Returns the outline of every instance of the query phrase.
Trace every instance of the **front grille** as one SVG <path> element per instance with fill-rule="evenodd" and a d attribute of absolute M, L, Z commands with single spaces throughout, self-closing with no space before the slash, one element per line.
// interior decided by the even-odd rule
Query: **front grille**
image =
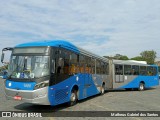
<path fill-rule="evenodd" d="M 55 93 L 55 98 L 56 102 L 61 102 L 66 100 L 68 93 L 67 95 L 68 89 L 69 88 L 65 88 L 65 89 L 56 90 Z"/>

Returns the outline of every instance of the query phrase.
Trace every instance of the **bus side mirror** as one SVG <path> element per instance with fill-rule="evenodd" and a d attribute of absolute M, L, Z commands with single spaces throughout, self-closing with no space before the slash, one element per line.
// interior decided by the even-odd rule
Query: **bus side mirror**
<path fill-rule="evenodd" d="M 4 53 L 2 53 L 1 57 L 1 61 L 3 64 L 4 57 Z"/>
<path fill-rule="evenodd" d="M 13 49 L 14 48 L 8 47 L 2 49 L 1 62 L 4 63 L 5 63 L 4 60 L 4 51 L 11 51 L 12 53 Z"/>

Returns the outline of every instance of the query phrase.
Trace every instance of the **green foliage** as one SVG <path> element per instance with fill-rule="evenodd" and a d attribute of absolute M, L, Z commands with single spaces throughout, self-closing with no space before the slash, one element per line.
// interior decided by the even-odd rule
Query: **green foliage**
<path fill-rule="evenodd" d="M 154 50 L 146 51 L 148 50 L 141 52 L 140 54 L 142 58 L 146 61 L 147 61 L 148 64 L 154 64 L 154 63 L 156 56 L 156 52 Z"/>
<path fill-rule="evenodd" d="M 122 56 L 118 59 L 121 60 L 129 60 L 129 58 L 128 57 L 124 55 L 125 56 Z"/>
<path fill-rule="evenodd" d="M 141 57 L 141 56 L 138 56 L 131 58 L 131 60 L 144 61 L 145 61 L 144 58 Z"/>
<path fill-rule="evenodd" d="M 141 51 L 140 56 L 138 56 L 131 58 L 131 60 L 144 61 L 146 61 L 148 65 L 149 64 L 154 64 L 154 63 L 156 56 L 156 52 L 153 50 L 146 50 L 142 52 Z M 129 58 L 127 56 L 119 54 L 117 54 L 112 58 L 119 60 L 129 60 Z"/>
<path fill-rule="evenodd" d="M 114 59 L 121 60 L 129 60 L 129 59 L 126 55 L 116 54 L 114 57 Z"/>
<path fill-rule="evenodd" d="M 7 70 L 8 69 L 8 65 L 4 65 L 6 66 L 1 66 L 0 68 L 0 72 L 4 71 L 2 70 Z"/>

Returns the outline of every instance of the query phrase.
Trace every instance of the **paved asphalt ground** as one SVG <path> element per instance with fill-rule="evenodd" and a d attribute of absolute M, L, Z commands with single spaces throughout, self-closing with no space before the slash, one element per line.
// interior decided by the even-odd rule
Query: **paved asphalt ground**
<path fill-rule="evenodd" d="M 8 100 L 6 100 L 4 93 L 4 79 L 0 79 L 0 111 L 26 111 L 30 112 L 35 111 L 40 111 L 45 112 L 49 116 L 56 111 L 160 111 L 160 86 L 155 87 L 144 91 L 127 91 L 123 90 L 117 91 L 111 91 L 107 92 L 103 95 L 97 95 L 84 100 L 78 102 L 75 106 L 69 107 L 65 104 L 53 107 L 49 106 L 39 105 L 35 105 L 27 103 L 24 103 L 20 101 Z M 35 118 L 23 118 L 24 119 L 45 120 L 69 119 L 68 120 L 74 119 L 79 120 L 88 119 L 92 119 L 96 120 L 97 119 L 101 119 L 128 120 L 145 120 L 143 119 L 152 120 L 152 119 L 159 120 L 160 118 L 160 117 L 87 117 L 83 116 L 85 117 L 77 117 L 79 118 L 73 117 L 55 117 Z M 3 119 L 13 119 L 17 120 L 22 118 L 0 118 L 0 120 Z"/>

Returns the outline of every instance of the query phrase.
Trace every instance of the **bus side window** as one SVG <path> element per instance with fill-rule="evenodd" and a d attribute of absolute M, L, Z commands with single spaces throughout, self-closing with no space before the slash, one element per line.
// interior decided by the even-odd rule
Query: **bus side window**
<path fill-rule="evenodd" d="M 97 58 L 96 63 L 96 74 L 100 74 L 101 70 L 101 64 L 99 60 Z"/>
<path fill-rule="evenodd" d="M 65 72 L 63 71 L 64 69 L 63 70 L 64 66 L 64 60 L 65 56 L 64 55 L 64 51 L 62 49 L 58 50 L 59 57 L 58 55 L 57 59 L 57 73 L 60 74 Z"/>
<path fill-rule="evenodd" d="M 86 73 L 89 73 L 90 75 L 91 71 L 91 65 L 92 67 L 91 61 L 91 57 L 86 56 L 85 59 L 86 57 Z"/>
<path fill-rule="evenodd" d="M 157 73 L 157 68 L 156 67 L 148 66 L 147 69 L 147 75 L 150 76 L 155 76 Z"/>
<path fill-rule="evenodd" d="M 69 60 L 70 52 L 62 49 L 60 53 L 59 51 L 59 56 L 57 60 L 57 73 L 66 74 L 68 75 L 69 73 Z"/>
<path fill-rule="evenodd" d="M 84 69 L 85 59 L 83 55 L 79 55 L 79 65 L 80 73 L 84 73 L 86 71 Z"/>
<path fill-rule="evenodd" d="M 124 75 L 131 75 L 132 73 L 131 65 L 124 65 Z"/>
<path fill-rule="evenodd" d="M 102 63 L 102 74 L 108 75 L 109 69 L 108 63 L 104 62 L 100 62 Z"/>
<path fill-rule="evenodd" d="M 57 73 L 63 73 L 64 61 L 64 59 L 60 57 L 58 60 L 58 64 Z"/>
<path fill-rule="evenodd" d="M 153 67 L 149 66 L 147 68 L 147 76 L 152 76 L 153 74 Z"/>
<path fill-rule="evenodd" d="M 132 67 L 131 74 L 134 75 L 139 75 L 139 66 L 135 65 L 132 65 Z"/>
<path fill-rule="evenodd" d="M 101 64 L 101 74 L 105 74 L 105 62 L 102 61 Z"/>
<path fill-rule="evenodd" d="M 123 65 L 115 65 L 115 74 L 118 75 L 123 75 Z"/>
<path fill-rule="evenodd" d="M 140 75 L 145 76 L 147 71 L 146 68 L 146 66 L 140 66 Z"/>
<path fill-rule="evenodd" d="M 92 74 L 95 74 L 95 59 L 93 57 L 91 60 L 92 70 Z"/>
<path fill-rule="evenodd" d="M 153 67 L 153 76 L 156 76 L 157 74 L 157 67 Z"/>
<path fill-rule="evenodd" d="M 78 59 L 78 55 L 74 53 L 71 53 L 70 58 L 70 63 L 69 70 L 69 74 L 72 75 L 76 73 L 77 73 L 78 69 L 77 71 Z"/>
<path fill-rule="evenodd" d="M 109 64 L 107 63 L 105 63 L 105 74 L 109 75 Z"/>

